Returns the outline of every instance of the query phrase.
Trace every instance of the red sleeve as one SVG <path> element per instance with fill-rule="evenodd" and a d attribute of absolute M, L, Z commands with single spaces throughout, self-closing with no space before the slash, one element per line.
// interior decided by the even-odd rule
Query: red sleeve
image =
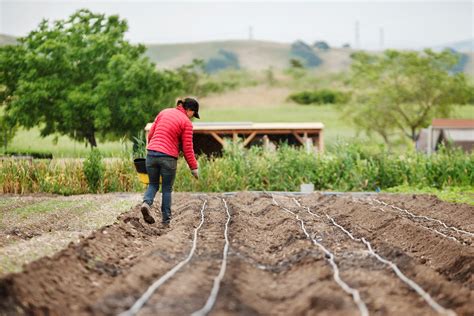
<path fill-rule="evenodd" d="M 190 169 L 193 170 L 198 168 L 198 166 L 197 162 L 195 158 L 193 146 L 193 129 L 192 124 L 190 121 L 186 122 L 184 130 L 181 136 L 182 145 L 184 156 L 187 162 Z"/>
<path fill-rule="evenodd" d="M 158 115 L 155 119 L 155 120 L 150 129 L 147 136 L 148 143 L 150 143 L 150 141 L 155 131 L 158 118 Z"/>

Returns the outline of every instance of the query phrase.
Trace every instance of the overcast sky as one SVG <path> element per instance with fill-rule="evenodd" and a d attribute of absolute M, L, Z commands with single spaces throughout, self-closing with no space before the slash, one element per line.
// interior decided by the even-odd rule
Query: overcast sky
<path fill-rule="evenodd" d="M 474 6 L 472 1 L 357 1 L 343 1 L 280 2 L 259 1 L 247 2 L 225 1 L 213 2 L 191 1 L 186 2 L 180 1 L 167 2 L 159 1 L 43 1 L 0 0 L 0 33 L 17 36 L 23 36 L 36 27 L 43 17 L 52 20 L 65 18 L 79 8 L 87 8 L 93 11 L 119 15 L 128 20 L 129 28 L 127 38 L 134 42 L 153 43 L 173 43 L 236 39 L 247 39 L 249 35 L 249 27 L 252 26 L 254 39 L 284 42 L 290 42 L 299 39 L 312 43 L 317 40 L 326 40 L 332 45 L 337 46 L 347 42 L 354 46 L 356 42 L 355 29 L 356 21 L 359 21 L 360 48 L 379 49 L 382 42 L 384 48 L 419 48 L 444 44 L 474 38 Z M 383 29 L 383 41 L 381 41 L 381 29 Z"/>

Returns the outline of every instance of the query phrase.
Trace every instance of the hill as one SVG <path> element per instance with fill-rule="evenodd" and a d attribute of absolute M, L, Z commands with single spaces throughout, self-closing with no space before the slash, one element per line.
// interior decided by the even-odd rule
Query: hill
<path fill-rule="evenodd" d="M 260 70 L 272 67 L 279 69 L 287 68 L 292 57 L 291 50 L 291 44 L 265 41 L 247 40 L 237 40 L 235 41 L 221 41 L 178 44 L 155 44 L 147 45 L 148 50 L 147 54 L 160 68 L 174 68 L 184 64 L 191 63 L 193 59 L 201 59 L 206 61 L 216 56 L 221 49 L 235 53 L 238 57 L 241 68 L 256 70 Z M 320 51 L 314 48 L 314 52 L 322 61 L 322 65 L 318 67 L 321 71 L 336 72 L 347 69 L 350 64 L 350 55 L 353 50 L 337 48 L 324 51 Z"/>
<path fill-rule="evenodd" d="M 450 48 L 463 53 L 471 53 L 471 55 L 474 51 L 474 39 L 469 39 L 467 40 L 441 45 L 434 48 L 438 50 L 442 49 L 449 48 Z"/>
<path fill-rule="evenodd" d="M 228 41 L 220 41 L 174 44 L 146 44 L 147 50 L 146 55 L 161 68 L 170 69 L 178 67 L 182 65 L 191 63 L 193 59 L 201 59 L 205 61 L 218 56 L 220 50 L 231 52 L 237 56 L 241 68 L 252 70 L 262 70 L 271 67 L 278 69 L 288 68 L 290 60 L 293 57 L 290 43 L 283 43 L 267 41 L 247 40 L 230 40 Z M 322 50 L 310 48 L 322 61 L 320 65 L 316 68 L 318 72 L 331 73 L 345 71 L 349 69 L 351 61 L 350 56 L 353 50 L 349 48 L 332 48 L 328 50 Z M 451 48 L 466 55 L 468 59 L 465 64 L 463 71 L 474 77 L 474 53 L 473 51 L 474 39 L 433 47 L 436 51 L 446 48 Z M 0 34 L 0 46 L 16 43 L 16 38 L 8 35 Z"/>
<path fill-rule="evenodd" d="M 262 70 L 271 67 L 278 69 L 283 69 L 289 66 L 290 59 L 294 57 L 291 52 L 291 44 L 266 41 L 248 40 L 237 40 L 233 41 L 223 41 L 203 42 L 179 44 L 151 44 L 147 45 L 148 50 L 146 54 L 156 63 L 159 68 L 164 68 L 168 69 L 191 63 L 193 59 L 201 59 L 205 61 L 217 56 L 220 50 L 225 50 L 234 53 L 238 58 L 241 68 L 252 70 Z M 328 50 L 322 50 L 311 48 L 316 55 L 320 58 L 322 62 L 316 69 L 318 72 L 329 73 L 339 72 L 348 70 L 350 66 L 351 60 L 350 55 L 355 51 L 349 48 L 332 48 Z M 463 69 L 469 75 L 474 76 L 474 52 L 468 47 L 473 45 L 473 39 L 442 46 L 432 48 L 436 50 L 440 50 L 449 47 L 468 56 Z"/>
<path fill-rule="evenodd" d="M 16 44 L 16 37 L 8 35 L 0 34 L 0 46 L 8 45 L 12 44 Z"/>

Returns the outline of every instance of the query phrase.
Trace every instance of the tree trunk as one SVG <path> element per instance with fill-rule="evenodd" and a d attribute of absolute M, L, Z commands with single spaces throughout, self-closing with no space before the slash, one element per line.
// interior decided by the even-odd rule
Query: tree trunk
<path fill-rule="evenodd" d="M 411 138 L 413 142 L 416 142 L 417 138 L 416 128 L 415 127 L 411 127 Z"/>
<path fill-rule="evenodd" d="M 87 139 L 91 147 L 92 148 L 97 147 L 97 141 L 96 143 L 95 133 L 93 132 L 87 136 Z"/>
<path fill-rule="evenodd" d="M 4 151 L 5 152 L 7 151 L 8 143 L 8 137 L 7 132 L 4 132 L 4 139 L 3 143 Z"/>

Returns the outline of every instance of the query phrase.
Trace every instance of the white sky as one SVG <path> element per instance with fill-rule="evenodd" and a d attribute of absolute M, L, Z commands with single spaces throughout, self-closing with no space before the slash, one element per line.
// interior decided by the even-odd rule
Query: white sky
<path fill-rule="evenodd" d="M 52 20 L 65 18 L 80 8 L 87 8 L 93 11 L 119 15 L 128 20 L 129 26 L 127 38 L 134 42 L 153 43 L 172 43 L 235 39 L 248 39 L 249 26 L 253 27 L 254 39 L 284 42 L 292 42 L 299 39 L 312 43 L 316 40 L 326 40 L 332 45 L 337 46 L 347 42 L 355 46 L 355 22 L 360 21 L 360 47 L 368 49 L 380 49 L 380 28 L 384 29 L 384 48 L 417 48 L 440 45 L 474 38 L 474 8 L 473 1 L 349 1 L 314 1 L 310 2 L 228 1 L 213 2 L 193 1 L 188 2 L 178 1 L 171 2 L 155 1 L 58 1 L 42 1 L 0 0 L 0 33 L 18 36 L 23 36 L 36 27 L 43 17 Z"/>

